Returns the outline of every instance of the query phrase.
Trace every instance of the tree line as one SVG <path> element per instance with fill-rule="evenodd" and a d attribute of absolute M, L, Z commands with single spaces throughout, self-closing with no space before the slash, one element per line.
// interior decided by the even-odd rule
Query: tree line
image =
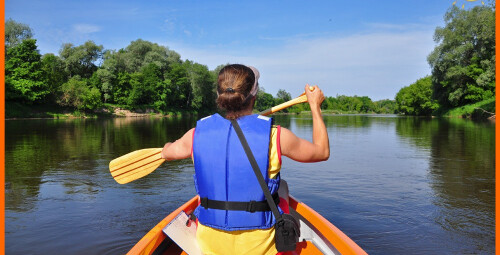
<path fill-rule="evenodd" d="M 117 50 L 110 50 L 89 40 L 81 45 L 63 44 L 57 55 L 52 53 L 40 55 L 31 28 L 27 25 L 8 19 L 5 24 L 5 42 L 6 62 L 5 68 L 6 102 L 14 102 L 26 105 L 48 104 L 83 111 L 92 111 L 111 105 L 130 109 L 149 108 L 162 113 L 185 111 L 190 112 L 212 112 L 217 110 L 215 104 L 217 75 L 223 65 L 218 66 L 215 70 L 210 70 L 204 65 L 188 60 L 183 61 L 178 53 L 164 46 L 140 39 L 131 42 L 127 47 Z M 324 110 L 336 110 L 344 112 L 375 113 L 394 113 L 395 101 L 387 100 L 373 102 L 368 96 L 343 96 L 327 97 L 322 106 Z M 255 109 L 261 111 L 292 99 L 290 93 L 282 89 L 274 96 L 266 92 L 262 87 L 258 94 Z M 291 108 L 285 111 L 298 112 L 310 109 L 306 103 Z"/>
<path fill-rule="evenodd" d="M 216 77 L 223 64 L 211 71 L 204 65 L 188 60 L 183 61 L 178 53 L 164 46 L 140 39 L 131 42 L 127 47 L 117 50 L 106 49 L 90 40 L 79 46 L 69 43 L 63 44 L 58 55 L 51 53 L 40 55 L 31 28 L 27 25 L 8 19 L 5 24 L 5 93 L 7 102 L 15 102 L 27 105 L 50 104 L 85 111 L 98 109 L 106 105 L 114 105 L 131 109 L 150 108 L 162 113 L 179 111 L 198 112 L 202 111 L 211 112 L 216 111 Z M 414 83 L 400 89 L 393 100 L 384 100 L 373 102 L 368 96 L 346 96 L 326 97 L 321 109 L 351 113 L 399 113 L 411 115 L 430 115 L 438 109 L 458 107 L 494 98 L 495 92 L 495 8 L 494 3 L 489 6 L 478 6 L 468 10 L 462 10 L 456 7 L 451 7 L 444 16 L 445 26 L 436 28 L 434 38 L 437 45 L 427 58 L 432 70 L 432 74 L 418 80 Z M 275 96 L 267 93 L 263 87 L 259 92 L 255 108 L 260 111 L 291 99 L 290 93 L 281 88 Z M 308 104 L 300 104 L 287 110 L 291 112 L 309 111 Z"/>
<path fill-rule="evenodd" d="M 446 12 L 444 18 L 445 26 L 436 28 L 434 38 L 437 45 L 427 58 L 432 70 L 432 75 L 420 79 L 408 86 L 401 89 L 395 97 L 397 112 L 410 115 L 432 115 L 436 110 L 453 108 L 472 104 L 494 98 L 495 94 L 495 6 L 493 1 L 489 6 L 477 6 L 469 10 L 462 10 L 454 6 Z"/>
<path fill-rule="evenodd" d="M 83 110 L 95 110 L 106 104 L 113 104 L 132 109 L 145 106 L 163 112 L 170 110 L 184 110 L 197 111 L 202 109 L 211 110 L 215 109 L 215 78 L 217 69 L 211 72 L 206 66 L 188 60 L 182 61 L 178 53 L 158 44 L 139 39 L 131 42 L 127 47 L 119 50 L 106 50 L 92 41 L 88 41 L 81 45 L 63 44 L 58 55 L 51 53 L 40 55 L 36 45 L 36 40 L 32 38 L 32 32 L 29 26 L 8 19 L 6 23 L 6 67 L 6 100 L 26 104 L 51 104 Z"/>

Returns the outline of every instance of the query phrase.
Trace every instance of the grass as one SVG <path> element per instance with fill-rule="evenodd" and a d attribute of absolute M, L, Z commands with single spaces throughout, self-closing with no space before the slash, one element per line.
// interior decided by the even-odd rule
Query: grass
<path fill-rule="evenodd" d="M 9 119 L 16 118 L 52 118 L 56 119 L 79 118 L 95 118 L 101 116 L 109 116 L 109 114 L 101 113 L 91 113 L 77 110 L 70 108 L 66 108 L 55 105 L 46 104 L 34 105 L 27 105 L 16 102 L 10 102 L 6 101 L 5 106 L 5 118 Z"/>
<path fill-rule="evenodd" d="M 468 118 L 481 119 L 485 119 L 491 116 L 491 113 L 495 114 L 495 97 L 488 99 L 476 103 L 455 108 L 447 109 L 439 109 L 432 114 L 440 117 L 455 117 Z"/>
<path fill-rule="evenodd" d="M 20 103 L 14 102 L 6 102 L 5 107 L 5 117 L 8 118 L 68 118 L 68 110 L 57 106 L 49 105 L 25 105 Z"/>

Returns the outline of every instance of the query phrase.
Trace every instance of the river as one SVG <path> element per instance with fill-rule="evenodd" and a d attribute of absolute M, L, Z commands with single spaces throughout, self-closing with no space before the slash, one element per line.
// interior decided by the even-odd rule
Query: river
<path fill-rule="evenodd" d="M 324 117 L 330 138 L 331 158 L 325 162 L 305 164 L 283 158 L 282 178 L 288 181 L 291 194 L 323 215 L 370 254 L 495 254 L 495 124 L 490 122 L 475 122 L 463 119 L 440 119 L 405 117 L 390 115 L 332 115 Z M 125 185 L 118 185 L 109 174 L 108 164 L 110 160 L 132 151 L 144 148 L 162 147 L 165 142 L 176 140 L 196 123 L 195 118 L 137 118 L 46 120 L 6 120 L 6 134 L 5 233 L 7 254 L 124 254 L 150 229 L 170 212 L 195 195 L 192 177 L 194 169 L 190 160 L 165 163 L 154 172 L 141 179 Z M 308 115 L 275 116 L 275 123 L 290 129 L 300 137 L 311 140 L 312 120 Z"/>

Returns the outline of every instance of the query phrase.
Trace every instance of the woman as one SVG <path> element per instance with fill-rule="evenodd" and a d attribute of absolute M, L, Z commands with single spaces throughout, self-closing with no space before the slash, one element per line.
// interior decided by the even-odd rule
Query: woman
<path fill-rule="evenodd" d="M 195 168 L 195 188 L 200 197 L 200 204 L 194 213 L 198 219 L 197 240 L 203 254 L 277 254 L 274 244 L 274 227 L 275 220 L 272 214 L 242 146 L 228 119 L 236 119 L 247 140 L 271 192 L 281 210 L 287 212 L 288 207 L 285 201 L 277 196 L 280 180 L 281 154 L 299 162 L 315 162 L 327 160 L 330 154 L 328 135 L 321 114 L 320 106 L 324 98 L 323 92 L 315 85 L 312 92 L 307 84 L 305 88 L 313 119 L 313 142 L 299 138 L 287 129 L 272 125 L 272 118 L 252 114 L 258 88 L 259 72 L 255 68 L 237 64 L 224 67 L 219 73 L 217 91 L 217 106 L 226 112 L 225 117 L 215 114 L 198 121 L 196 127 L 190 130 L 180 139 L 172 143 L 166 143 L 161 154 L 167 161 L 192 157 Z"/>

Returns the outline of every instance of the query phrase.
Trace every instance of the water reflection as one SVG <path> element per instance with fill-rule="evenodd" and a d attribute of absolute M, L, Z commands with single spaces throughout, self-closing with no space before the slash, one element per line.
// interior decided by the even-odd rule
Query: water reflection
<path fill-rule="evenodd" d="M 459 119 L 436 119 L 375 115 L 336 115 L 324 117 L 331 141 L 332 157 L 329 161 L 307 165 L 284 159 L 283 175 L 289 182 L 292 194 L 310 205 L 352 238 L 371 254 L 494 253 L 494 177 L 495 151 L 494 123 L 480 123 Z M 124 253 L 164 216 L 194 195 L 192 175 L 194 171 L 191 160 L 167 162 L 145 178 L 120 186 L 110 176 L 108 166 L 110 160 L 137 149 L 160 147 L 167 141 L 174 141 L 195 125 L 196 117 L 182 117 L 166 119 L 146 118 L 85 119 L 65 120 L 24 120 L 6 121 L 6 253 L 32 253 L 56 254 L 63 250 L 72 254 L 89 254 Z M 281 115 L 275 117 L 275 123 L 290 129 L 301 137 L 311 140 L 312 120 L 310 116 Z"/>
<path fill-rule="evenodd" d="M 96 120 L 79 119 L 71 120 L 15 120 L 6 122 L 6 201 L 7 209 L 23 211 L 33 209 L 36 198 L 39 194 L 39 187 L 44 182 L 43 177 L 48 170 L 50 177 L 50 181 L 56 179 L 62 181 L 67 194 L 75 194 L 95 193 L 100 186 L 91 179 L 79 178 L 83 176 L 98 176 L 103 174 L 102 170 L 106 167 L 110 160 L 134 150 L 151 147 L 162 147 L 165 141 L 172 141 L 179 138 L 186 130 L 194 125 L 195 118 L 169 119 L 137 118 L 114 118 L 116 119 Z M 181 161 L 171 163 L 170 173 L 177 173 L 176 167 L 186 163 Z"/>
<path fill-rule="evenodd" d="M 469 243 L 461 249 L 459 253 L 474 253 L 480 251 L 491 251 L 494 246 L 494 214 L 495 196 L 494 192 L 495 184 L 495 126 L 487 122 L 476 122 L 459 119 L 443 119 L 435 120 L 429 119 L 409 118 L 409 119 L 397 121 L 397 133 L 404 139 L 423 149 L 428 149 L 431 153 L 429 178 L 431 186 L 434 192 L 433 203 L 440 212 L 435 214 L 435 222 L 449 233 L 452 239 L 461 243 Z"/>

